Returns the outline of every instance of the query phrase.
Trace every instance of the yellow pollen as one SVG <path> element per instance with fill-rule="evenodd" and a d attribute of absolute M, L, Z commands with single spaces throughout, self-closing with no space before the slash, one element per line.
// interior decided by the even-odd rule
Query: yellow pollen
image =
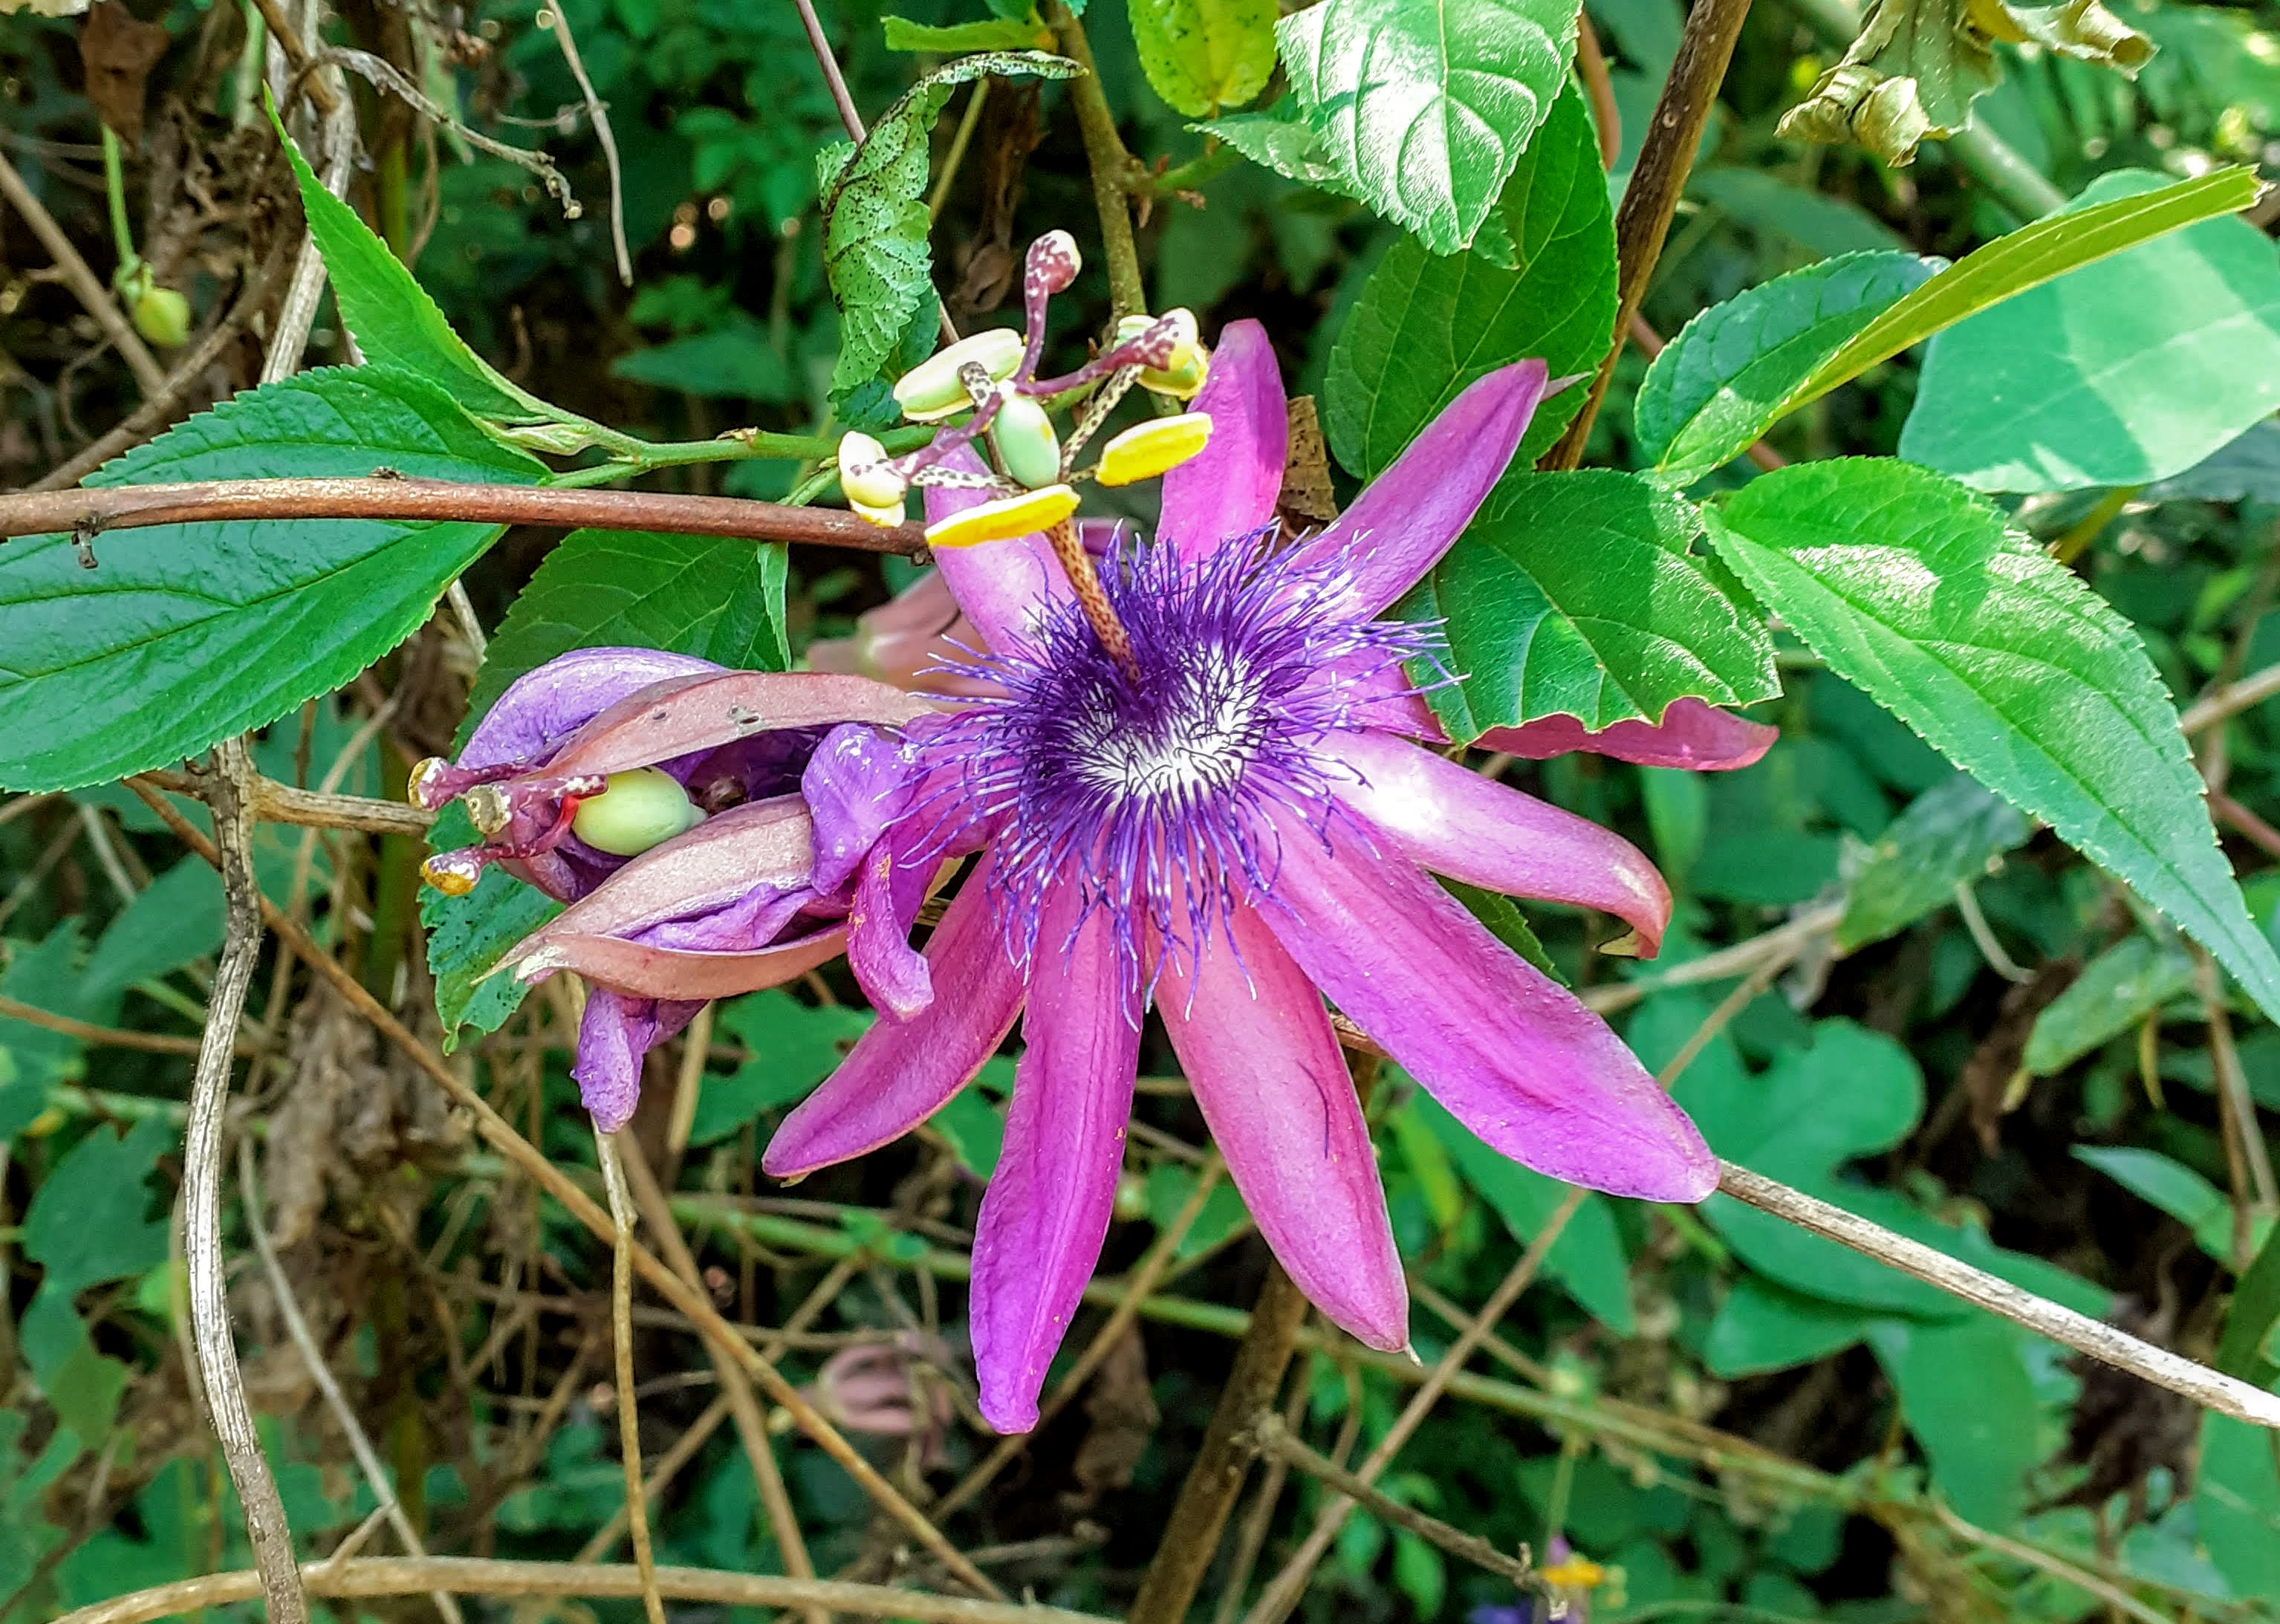
<path fill-rule="evenodd" d="M 926 540 L 932 548 L 958 548 L 1010 539 L 1048 529 L 1072 515 L 1080 503 L 1077 494 L 1067 484 L 1053 484 L 1036 490 L 979 504 L 928 526 Z"/>
<path fill-rule="evenodd" d="M 1564 1588 L 1584 1589 L 1595 1588 L 1605 1582 L 1606 1574 L 1603 1566 L 1580 1556 L 1539 1569 L 1540 1577 L 1549 1583 Z"/>
<path fill-rule="evenodd" d="M 1117 435 L 1105 447 L 1100 458 L 1098 479 L 1105 486 L 1121 486 L 1159 476 L 1200 453 L 1208 443 L 1213 426 L 1209 413 L 1190 412 L 1141 424 Z"/>

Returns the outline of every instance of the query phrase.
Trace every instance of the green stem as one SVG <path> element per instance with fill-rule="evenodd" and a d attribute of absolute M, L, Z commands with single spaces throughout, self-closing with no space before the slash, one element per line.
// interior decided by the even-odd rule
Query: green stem
<path fill-rule="evenodd" d="M 836 436 L 786 435 L 763 431 L 693 442 L 651 443 L 590 424 L 597 447 L 609 454 L 606 461 L 560 473 L 550 483 L 570 489 L 589 489 L 663 468 L 724 462 L 761 460 L 832 463 L 838 452 Z M 930 443 L 934 430 L 915 427 L 889 431 L 879 438 L 890 454 L 900 454 Z"/>
<path fill-rule="evenodd" d="M 1138 189 L 1159 198 L 1184 191 L 1195 191 L 1235 166 L 1242 156 L 1231 144 L 1214 141 L 1203 154 L 1160 174 L 1147 177 Z"/>
<path fill-rule="evenodd" d="M 1083 72 L 1068 87 L 1085 149 L 1102 234 L 1113 315 L 1118 319 L 1146 311 L 1147 300 L 1131 223 L 1128 196 L 1136 164 L 1121 141 L 1104 91 L 1082 24 L 1061 0 L 1044 0 L 1044 19 L 1054 29 L 1064 54 L 1078 63 Z"/>
<path fill-rule="evenodd" d="M 109 214 L 118 260 L 118 268 L 114 275 L 114 285 L 123 285 L 141 263 L 135 246 L 127 211 L 121 148 L 116 135 L 106 122 L 100 128 Z"/>

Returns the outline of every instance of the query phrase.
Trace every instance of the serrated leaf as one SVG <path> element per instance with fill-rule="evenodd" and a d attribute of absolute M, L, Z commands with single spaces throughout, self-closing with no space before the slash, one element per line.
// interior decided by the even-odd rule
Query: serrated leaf
<path fill-rule="evenodd" d="M 492 635 L 467 705 L 470 719 L 483 716 L 512 681 L 564 653 L 581 648 L 634 646 L 689 655 L 733 667 L 783 670 L 780 630 L 782 604 L 782 545 L 652 533 L 582 529 L 567 535 L 546 557 Z M 770 573 L 774 576 L 774 602 L 770 604 Z"/>
<path fill-rule="evenodd" d="M 1652 363 L 1635 398 L 1634 427 L 1640 452 L 1660 479 L 1679 487 L 1692 483 L 1739 455 L 1778 418 L 1797 386 L 1872 321 L 1932 275 L 1938 264 L 1903 251 L 1850 253 L 1775 278 L 1696 315 Z"/>
<path fill-rule="evenodd" d="M 2146 489 L 2145 498 L 2154 502 L 2184 499 L 2230 502 L 2251 501 L 2280 504 L 2280 422 L 2260 422 L 2190 469 Z"/>
<path fill-rule="evenodd" d="M 1574 53 L 1575 8 L 1555 0 L 1323 0 L 1276 24 L 1282 59 L 1301 110 L 1354 196 L 1415 235 L 1435 253 L 1452 253 L 1469 247 L 1537 127 L 1559 94 Z"/>
<path fill-rule="evenodd" d="M 1527 357 L 1543 359 L 1554 377 L 1591 371 L 1604 354 L 1616 311 L 1616 258 L 1611 214 L 1595 138 L 1580 96 L 1572 92 L 1559 99 L 1503 190 L 1496 212 L 1509 264 L 1501 266 L 1486 258 L 1486 233 L 1473 251 L 1438 258 L 1408 237 L 1389 249 L 1341 328 L 1324 383 L 1325 427 L 1333 450 L 1347 468 L 1366 480 L 1383 471 L 1435 415 L 1468 385 L 1490 371 Z M 1552 443 L 1581 407 L 1583 391 L 1569 389 L 1539 405 L 1512 465 L 1523 469 Z"/>
<path fill-rule="evenodd" d="M 2014 807 L 1966 774 L 1959 774 L 1948 783 L 1924 793 L 1902 812 L 1869 850 L 1865 865 L 1849 878 L 1845 911 L 1835 935 L 1837 946 L 1845 952 L 1894 935 L 1923 916 L 1953 901 L 1958 888 L 1986 874 L 1995 859 L 2029 839 L 2032 823 Z"/>
<path fill-rule="evenodd" d="M 2153 191 L 2044 219 L 1980 248 L 1896 303 L 1803 380 L 1775 415 L 1784 415 L 1963 319 L 2058 276 L 2182 227 L 2248 207 L 2261 189 L 2253 171 L 2230 165 Z"/>
<path fill-rule="evenodd" d="M 1130 0 L 1128 10 L 1135 46 L 1149 83 L 1167 104 L 1186 116 L 1202 118 L 1251 101 L 1265 86 L 1275 65 L 1276 0 Z"/>
<path fill-rule="evenodd" d="M 928 211 L 921 200 L 928 180 L 931 130 L 952 87 L 988 74 L 1067 78 L 1080 71 L 1075 63 L 1038 51 L 984 53 L 961 58 L 925 76 L 873 126 L 867 137 L 836 163 L 833 148 L 820 159 L 825 230 L 823 254 L 827 275 L 841 316 L 841 351 L 832 378 L 834 391 L 849 391 L 876 376 L 932 292 Z"/>
<path fill-rule="evenodd" d="M 1297 183 L 1344 196 L 1353 196 L 1348 178 L 1326 155 L 1321 138 L 1310 124 L 1283 113 L 1287 101 L 1262 112 L 1237 114 L 1188 126 L 1190 130 L 1222 140 L 1247 158 Z"/>
<path fill-rule="evenodd" d="M 2280 408 L 2280 249 L 2245 219 L 2213 218 L 2070 273 L 1942 332 L 1932 340 L 1899 444 L 1900 454 L 1986 491 L 2032 492 L 2150 483 L 2190 469 Z M 2161 178 L 2139 170 L 2100 175 L 2068 212 L 2155 189 Z"/>
<path fill-rule="evenodd" d="M 2192 989 L 2193 961 L 2173 942 L 2158 943 L 2145 935 L 2132 935 L 2103 951 L 2036 1018 L 2022 1061 L 2030 1075 L 2053 1074 Z"/>
<path fill-rule="evenodd" d="M 82 568 L 66 535 L 22 538 L 0 550 L 0 782 L 22 790 L 78 787 L 169 764 L 339 687 L 420 627 L 444 589 L 500 534 L 502 527 L 458 521 L 315 520 L 183 523 L 114 533 L 95 543 L 97 568 Z M 392 367 L 316 370 L 240 395 L 99 470 L 88 483 L 111 485 L 263 477 L 368 476 L 383 465 L 408 477 L 494 483 L 535 484 L 543 467 L 484 433 L 439 386 Z"/>
<path fill-rule="evenodd" d="M 1707 515 L 1714 543 L 1763 603 L 1800 635 L 1839 676 L 1864 689 L 1967 771 L 2054 829 L 2210 949 L 2267 1012 L 2280 1014 L 2280 960 L 2253 924 L 2215 839 L 2174 708 L 2134 628 L 2072 573 L 2025 539 L 2006 534 L 2000 513 L 1978 496 L 1931 472 L 1893 460 L 1843 459 L 1788 467 L 1756 480 Z"/>
<path fill-rule="evenodd" d="M 926 25 L 891 14 L 882 19 L 885 46 L 891 51 L 950 54 L 1027 49 L 1050 50 L 1053 42 L 1051 31 L 1032 17 L 1021 19 L 1002 17 L 946 26 Z"/>
<path fill-rule="evenodd" d="M 1722 704 L 1749 704 L 1778 692 L 1771 640 L 1755 613 L 1729 592 L 1716 561 L 1691 552 L 1700 523 L 1691 504 L 1629 474 L 1593 469 L 1576 473 L 1510 474 L 1496 487 L 1466 533 L 1399 610 L 1408 619 L 1443 619 L 1456 681 L 1427 695 L 1454 738 L 1558 714 L 1574 715 L 1593 730 L 1633 717 L 1658 720 L 1671 700 L 1693 696 Z"/>
<path fill-rule="evenodd" d="M 456 334 L 426 290 L 349 204 L 327 190 L 271 110 L 271 118 L 296 176 L 310 231 L 319 248 L 343 321 L 369 360 L 416 373 L 445 390 L 470 413 L 501 424 L 525 425 L 559 421 L 564 415 L 512 384 L 481 358 Z"/>
<path fill-rule="evenodd" d="M 435 1000 L 444 1034 L 445 1052 L 454 1051 L 468 1027 L 480 1035 L 496 1031 L 519 1006 L 529 989 L 512 974 L 492 974 L 507 949 L 561 912 L 562 904 L 496 866 L 485 868 L 473 891 L 454 897 L 431 886 L 420 890 L 420 920 L 427 932 L 426 959 L 435 981 Z M 431 849 L 446 850 L 474 843 L 477 835 L 463 808 L 456 804 L 443 809 L 428 835 Z"/>

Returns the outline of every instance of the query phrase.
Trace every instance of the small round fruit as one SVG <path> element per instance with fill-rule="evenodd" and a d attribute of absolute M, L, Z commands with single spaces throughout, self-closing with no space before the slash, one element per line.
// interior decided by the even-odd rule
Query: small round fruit
<path fill-rule="evenodd" d="M 573 831 L 582 841 L 599 850 L 620 857 L 635 857 L 682 834 L 703 820 L 704 813 L 691 803 L 681 783 L 659 769 L 646 767 L 610 774 L 604 793 L 581 800 L 574 818 Z"/>
<path fill-rule="evenodd" d="M 144 339 L 163 348 L 176 348 L 186 343 L 189 334 L 191 310 L 185 295 L 169 288 L 155 287 L 145 292 L 132 308 L 133 325 Z"/>

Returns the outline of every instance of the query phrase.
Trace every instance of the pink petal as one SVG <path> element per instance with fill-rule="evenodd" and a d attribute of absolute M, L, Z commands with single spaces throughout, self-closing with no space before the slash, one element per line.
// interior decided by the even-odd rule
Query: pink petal
<path fill-rule="evenodd" d="M 1381 835 L 1376 853 L 1352 819 L 1335 819 L 1329 842 L 1292 818 L 1283 823 L 1281 872 L 1261 914 L 1309 978 L 1467 1127 L 1498 1151 L 1552 1177 L 1622 1196 L 1671 1202 L 1698 1202 L 1716 1188 L 1717 1163 L 1697 1131 L 1599 1017 L 1509 951 Z"/>
<path fill-rule="evenodd" d="M 1274 520 L 1287 456 L 1288 429 L 1287 405 L 1278 366 L 1265 328 L 1254 319 L 1229 323 L 1213 352 L 1208 380 L 1188 410 L 1207 413 L 1213 421 L 1210 439 L 1204 452 L 1163 476 L 1158 541 L 1174 546 L 1184 562 L 1206 557 L 1227 540 L 1249 535 Z"/>
<path fill-rule="evenodd" d="M 992 695 L 1002 691 L 994 684 L 953 673 L 948 667 L 972 665 L 986 647 L 981 635 L 962 615 L 948 583 L 939 570 L 926 570 L 889 603 L 859 615 L 853 637 L 814 640 L 808 647 L 809 664 L 817 671 L 865 675 L 909 690 L 944 695 Z"/>
<path fill-rule="evenodd" d="M 1778 728 L 1742 718 L 1696 697 L 1684 697 L 1668 704 L 1660 725 L 1637 720 L 1621 721 L 1597 732 L 1586 731 L 1578 719 L 1567 715 L 1541 719 L 1517 727 L 1490 730 L 1475 742 L 1479 747 L 1537 761 L 1575 751 L 1595 753 L 1638 765 L 1706 771 L 1735 770 L 1756 764 L 1779 736 Z"/>
<path fill-rule="evenodd" d="M 1319 995 L 1255 911 L 1238 905 L 1229 932 L 1213 930 L 1192 976 L 1182 952 L 1167 954 L 1156 1003 L 1210 1130 L 1260 1231 L 1301 1290 L 1336 1322 L 1369 1346 L 1395 1351 L 1407 1345 L 1407 1292 L 1367 1132 L 1349 1074 Z"/>
<path fill-rule="evenodd" d="M 1037 1397 L 1051 1359 L 1065 1336 L 1098 1257 L 1113 1210 L 1136 1069 L 1139 1016 L 1127 997 L 1106 910 L 1095 909 L 1069 939 L 1082 905 L 1080 883 L 1066 875 L 1054 887 L 1044 907 L 1024 1028 L 1028 1047 L 1020 1062 L 1000 1158 L 981 1207 L 973 1256 L 970 1312 L 982 1414 L 1001 1433 L 1026 1432 L 1037 1423 Z"/>
<path fill-rule="evenodd" d="M 906 1020 L 929 1005 L 935 993 L 928 959 L 909 945 L 908 936 L 925 891 L 928 875 L 920 866 L 899 866 L 902 853 L 895 842 L 882 842 L 863 863 L 848 921 L 848 957 L 851 969 L 874 1005 L 899 1020 Z"/>
<path fill-rule="evenodd" d="M 552 774 L 612 773 L 678 758 L 766 732 L 860 722 L 895 727 L 932 713 L 931 706 L 898 689 L 867 678 L 821 673 L 730 671 L 693 674 L 657 682 L 615 703 L 582 727 L 547 766 Z"/>
<path fill-rule="evenodd" d="M 1028 622 L 1044 606 L 1070 592 L 1067 580 L 1044 534 L 1036 533 L 1013 539 L 961 548 L 947 548 L 935 553 L 935 561 L 960 608 L 990 650 L 1005 651 L 1027 642 Z M 927 517 L 931 524 L 995 497 L 988 489 L 929 486 L 923 489 Z M 970 447 L 961 447 L 942 458 L 943 468 L 977 474 L 987 471 Z"/>
<path fill-rule="evenodd" d="M 1398 458 L 1318 536 L 1289 554 L 1283 566 L 1293 572 L 1313 567 L 1334 569 L 1349 576 L 1348 602 L 1338 612 L 1374 617 L 1398 599 L 1421 578 L 1457 539 L 1508 465 L 1548 384 L 1544 363 L 1529 358 L 1501 368 L 1470 384 L 1421 432 Z"/>
<path fill-rule="evenodd" d="M 663 948 L 613 936 L 568 935 L 557 937 L 543 951 L 516 965 L 517 978 L 529 983 L 556 971 L 569 971 L 631 995 L 661 999 L 699 1000 L 728 997 L 785 984 L 831 961 L 844 951 L 844 929 L 836 926 L 818 933 L 753 951 L 718 951 Z"/>
<path fill-rule="evenodd" d="M 612 1133 L 630 1120 L 637 1104 L 643 1059 L 650 1049 L 682 1030 L 703 1006 L 701 1001 L 664 1001 L 623 997 L 607 987 L 591 988 L 581 1023 L 574 1078 L 580 1086 L 582 1100 L 601 1130 Z"/>
<path fill-rule="evenodd" d="M 1638 957 L 1654 957 L 1672 908 L 1669 889 L 1651 861 L 1630 843 L 1588 820 L 1498 783 L 1405 740 L 1377 732 L 1330 735 L 1323 747 L 1354 772 L 1354 781 L 1333 781 L 1334 792 L 1416 863 L 1437 874 L 1512 896 L 1550 900 L 1599 910 L 1622 919 L 1636 933 Z"/>
<path fill-rule="evenodd" d="M 926 949 L 936 996 L 925 1009 L 907 1021 L 882 1017 L 862 1037 L 837 1070 L 786 1118 L 763 1155 L 762 1167 L 775 1178 L 793 1178 L 867 1151 L 898 1137 L 940 1108 L 973 1078 L 1000 1044 L 1022 1005 L 1023 988 L 1020 974 L 1005 953 L 1000 923 L 989 892 L 988 858 L 983 860 L 952 902 Z"/>
<path fill-rule="evenodd" d="M 723 668 L 703 659 L 646 649 L 607 647 L 572 650 L 531 671 L 510 685 L 472 732 L 457 765 L 468 769 L 541 760 L 597 715 L 630 694 L 663 681 L 717 673 Z"/>
<path fill-rule="evenodd" d="M 644 927 L 727 905 L 764 886 L 781 891 L 806 889 L 811 873 L 813 838 L 810 817 L 800 797 L 784 796 L 728 809 L 683 834 L 627 862 L 603 884 L 520 943 L 507 956 L 510 961 L 524 958 L 562 935 L 579 934 L 628 936 Z"/>

